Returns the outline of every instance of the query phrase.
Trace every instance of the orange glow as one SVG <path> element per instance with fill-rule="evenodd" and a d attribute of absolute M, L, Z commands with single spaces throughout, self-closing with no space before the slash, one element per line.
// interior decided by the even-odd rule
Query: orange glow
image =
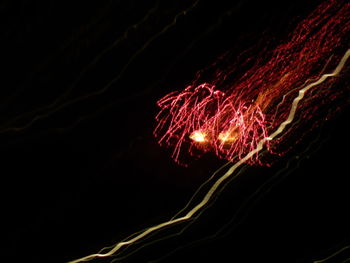
<path fill-rule="evenodd" d="M 226 132 L 222 132 L 218 135 L 218 139 L 223 143 L 227 143 L 234 142 L 237 138 L 236 134 L 230 131 L 224 131 Z"/>
<path fill-rule="evenodd" d="M 200 131 L 194 131 L 190 136 L 191 139 L 196 142 L 205 142 L 208 140 L 206 139 L 207 135 L 206 134 Z"/>

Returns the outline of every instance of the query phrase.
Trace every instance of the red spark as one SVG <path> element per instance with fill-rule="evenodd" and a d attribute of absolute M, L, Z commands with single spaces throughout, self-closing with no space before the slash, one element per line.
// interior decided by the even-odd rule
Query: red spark
<path fill-rule="evenodd" d="M 231 161 L 241 158 L 256 147 L 259 141 L 265 137 L 283 121 L 289 112 L 291 100 L 298 91 L 310 81 L 319 77 L 321 73 L 334 65 L 339 58 L 339 53 L 348 47 L 350 23 L 350 3 L 336 0 L 331 0 L 323 3 L 298 25 L 289 37 L 288 41 L 279 45 L 269 53 L 268 59 L 263 63 L 259 60 L 237 79 L 231 77 L 236 70 L 236 66 L 216 70 L 212 80 L 201 84 L 199 77 L 183 90 L 170 93 L 158 101 L 160 111 L 156 118 L 158 124 L 154 132 L 159 144 L 169 146 L 173 151 L 172 157 L 179 163 L 184 163 L 180 157 L 188 153 L 192 155 L 200 155 L 208 151 L 213 151 L 218 157 Z M 339 95 L 342 91 L 335 91 L 328 88 L 338 80 L 334 79 L 328 81 L 320 86 L 317 93 L 310 93 L 310 99 L 300 105 L 303 109 L 298 121 L 293 128 L 311 119 L 316 109 L 322 106 L 323 101 L 330 101 Z M 265 146 L 269 152 L 284 152 L 276 149 L 276 145 L 288 136 L 284 136 L 273 142 L 267 142 Z M 251 158 L 250 163 L 261 163 L 257 155 Z"/>

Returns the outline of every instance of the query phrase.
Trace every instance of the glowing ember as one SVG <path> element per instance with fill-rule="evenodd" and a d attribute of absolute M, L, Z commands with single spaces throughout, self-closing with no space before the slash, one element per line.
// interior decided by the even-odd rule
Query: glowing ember
<path fill-rule="evenodd" d="M 190 136 L 190 138 L 196 142 L 205 142 L 207 141 L 206 136 L 207 135 L 203 132 L 200 131 L 197 131 L 193 132 Z"/>
<path fill-rule="evenodd" d="M 238 137 L 238 134 L 234 131 L 224 131 L 226 132 L 221 132 L 218 137 L 219 140 L 223 143 L 231 143 L 235 141 Z"/>

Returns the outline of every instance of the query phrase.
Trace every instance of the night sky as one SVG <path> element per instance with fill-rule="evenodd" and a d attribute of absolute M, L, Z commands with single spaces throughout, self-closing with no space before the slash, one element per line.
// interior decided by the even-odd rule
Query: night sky
<path fill-rule="evenodd" d="M 303 18 L 317 6 L 318 1 L 287 0 L 283 1 L 258 0 L 224 1 L 111 0 L 107 1 L 7 1 L 0 3 L 1 35 L 0 62 L 2 66 L 0 82 L 0 106 L 1 200 L 2 236 L 5 240 L 1 257 L 1 262 L 66 262 L 98 251 L 103 247 L 111 245 L 142 229 L 169 219 L 183 207 L 202 183 L 226 162 L 209 153 L 198 159 L 191 160 L 188 167 L 179 166 L 171 158 L 171 151 L 159 146 L 152 133 L 156 124 L 157 100 L 171 91 L 182 89 L 193 80 L 197 71 L 211 65 L 223 52 L 231 51 L 234 56 L 253 46 L 258 49 L 268 44 L 272 47 L 284 39 Z M 120 262 L 216 262 L 250 263 L 255 262 L 310 262 L 321 259 L 350 244 L 349 185 L 349 108 L 342 104 L 342 110 L 308 134 L 290 153 L 276 161 L 272 167 L 247 167 L 238 178 L 230 183 L 205 212 L 180 235 L 164 239 L 180 230 L 186 225 L 180 225 L 153 236 L 154 240 L 163 239 L 140 249 L 130 256 L 121 258 Z M 123 256 L 142 246 L 141 242 L 126 250 Z M 329 262 L 342 262 L 339 257 Z M 338 104 L 347 101 L 340 98 Z"/>

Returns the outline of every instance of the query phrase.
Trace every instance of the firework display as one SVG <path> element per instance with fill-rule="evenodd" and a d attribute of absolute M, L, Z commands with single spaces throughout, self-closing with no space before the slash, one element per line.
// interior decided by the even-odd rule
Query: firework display
<path fill-rule="evenodd" d="M 336 0 L 323 3 L 298 25 L 290 35 L 289 39 L 278 46 L 262 59 L 257 59 L 253 65 L 239 77 L 234 78 L 230 77 L 237 69 L 237 65 L 216 69 L 210 81 L 202 83 L 199 77 L 183 90 L 170 93 L 158 101 L 160 111 L 156 118 L 158 124 L 155 129 L 154 134 L 160 144 L 172 148 L 172 156 L 179 164 L 186 164 L 188 159 L 183 157 L 187 155 L 198 156 L 208 151 L 213 151 L 218 157 L 231 161 L 238 160 L 257 147 L 258 142 L 276 129 L 289 113 L 292 99 L 299 90 L 310 82 L 317 79 L 325 72 L 333 69 L 346 49 L 350 25 L 350 3 Z M 299 105 L 302 109 L 299 117 L 299 122 L 292 127 L 295 129 L 312 118 L 313 112 L 344 92 L 344 90 L 336 90 L 328 88 L 338 79 L 331 79 L 321 85 L 316 93 L 311 93 L 308 100 Z M 266 147 L 270 153 L 282 154 L 285 150 L 278 148 L 278 143 L 288 138 L 288 135 L 273 142 L 266 141 Z M 267 164 L 261 162 L 257 154 L 248 161 L 252 163 Z"/>

